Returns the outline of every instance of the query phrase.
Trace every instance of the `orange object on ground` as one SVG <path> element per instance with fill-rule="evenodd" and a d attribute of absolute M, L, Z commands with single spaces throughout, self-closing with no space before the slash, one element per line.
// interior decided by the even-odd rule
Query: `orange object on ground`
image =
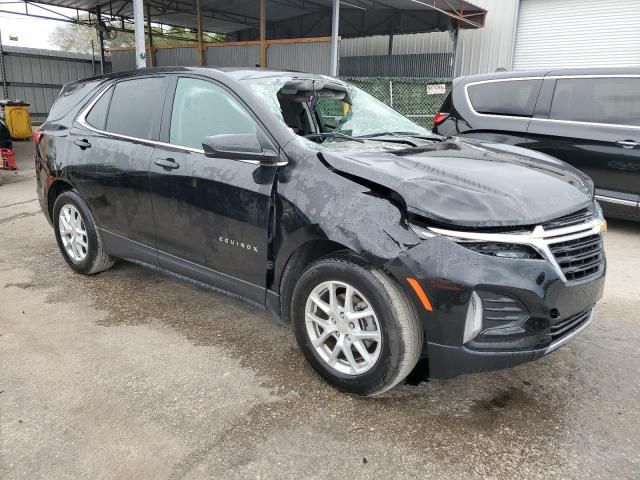
<path fill-rule="evenodd" d="M 0 168 L 10 170 L 17 170 L 17 166 L 15 160 L 15 154 L 14 150 L 5 148 L 0 150 L 0 155 L 1 159 Z"/>

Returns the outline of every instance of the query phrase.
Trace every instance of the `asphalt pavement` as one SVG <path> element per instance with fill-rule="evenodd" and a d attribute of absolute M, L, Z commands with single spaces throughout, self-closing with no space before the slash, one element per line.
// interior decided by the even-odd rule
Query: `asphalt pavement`
<path fill-rule="evenodd" d="M 503 371 L 400 386 L 380 398 L 366 399 L 337 393 L 311 370 L 296 346 L 291 330 L 256 308 L 170 276 L 124 262 L 99 275 L 88 277 L 72 273 L 58 252 L 52 230 L 40 210 L 35 191 L 30 143 L 16 144 L 22 173 L 4 174 L 0 194 L 0 479 L 72 478 L 103 479 L 369 478 L 508 479 L 551 478 L 640 479 L 640 224 L 612 221 L 606 239 L 609 270 L 605 295 L 597 308 L 597 319 L 571 343 L 539 361 Z"/>

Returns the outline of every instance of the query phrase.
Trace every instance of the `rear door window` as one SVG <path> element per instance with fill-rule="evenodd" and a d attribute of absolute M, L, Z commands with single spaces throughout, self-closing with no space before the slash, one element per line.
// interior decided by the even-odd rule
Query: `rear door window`
<path fill-rule="evenodd" d="M 640 78 L 621 78 L 569 78 L 557 80 L 552 102 L 550 114 L 550 119 L 622 125 L 640 126 Z"/>
<path fill-rule="evenodd" d="M 243 106 L 224 88 L 208 81 L 192 78 L 180 78 L 177 84 L 172 111 L 170 130 L 170 143 L 191 148 L 202 149 L 202 142 L 206 136 L 222 134 L 251 133 L 257 132 L 257 125 L 255 121 Z"/>
<path fill-rule="evenodd" d="M 479 113 L 486 114 L 531 117 L 534 111 L 535 105 L 542 81 L 543 80 L 511 80 L 476 84 L 468 86 L 469 99 L 474 110 Z"/>
<path fill-rule="evenodd" d="M 112 86 L 108 91 L 101 95 L 88 114 L 85 119 L 88 124 L 98 129 L 103 130 L 105 129 L 107 114 L 113 90 Z"/>
<path fill-rule="evenodd" d="M 155 139 L 157 128 L 160 118 L 160 107 L 163 101 L 162 95 L 164 78 L 158 77 L 151 77 L 124 81 L 117 83 L 114 90 L 110 104 L 106 125 L 106 131 L 142 139 Z"/>

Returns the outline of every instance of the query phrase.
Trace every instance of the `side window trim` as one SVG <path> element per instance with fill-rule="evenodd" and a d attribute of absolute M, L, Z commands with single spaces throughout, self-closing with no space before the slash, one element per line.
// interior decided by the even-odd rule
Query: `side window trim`
<path fill-rule="evenodd" d="M 100 100 L 104 95 L 109 95 L 109 98 L 105 114 L 104 122 L 106 127 L 106 123 L 111 102 L 115 88 L 114 84 L 110 83 L 107 87 L 98 94 L 95 99 L 91 101 L 91 106 L 88 108 L 84 119 L 86 123 L 99 130 L 103 130 L 90 124 L 86 118 L 91 112 L 95 106 Z"/>
<path fill-rule="evenodd" d="M 275 140 L 269 131 L 252 109 L 228 86 L 222 82 L 210 77 L 201 75 L 180 73 L 178 74 L 168 74 L 169 81 L 162 113 L 159 144 L 196 153 L 200 153 L 204 154 L 204 150 L 173 144 L 169 140 L 171 122 L 171 118 L 177 85 L 179 78 L 192 78 L 208 82 L 223 89 L 228 93 L 240 104 L 256 123 L 260 138 L 266 138 L 271 144 L 276 151 L 280 151 L 279 145 Z"/>
<path fill-rule="evenodd" d="M 119 81 L 113 82 L 104 87 L 101 92 L 82 109 L 76 120 L 79 123 L 85 128 L 94 132 L 113 137 L 125 139 L 157 146 L 204 154 L 204 150 L 172 144 L 168 142 L 168 138 L 170 125 L 170 118 L 178 77 L 195 78 L 211 82 L 220 86 L 232 94 L 235 99 L 241 104 L 256 122 L 262 137 L 268 140 L 277 151 L 281 151 L 278 143 L 250 107 L 226 85 L 209 77 L 194 75 L 165 74 L 156 76 L 165 78 L 163 105 L 161 108 L 161 113 L 160 126 L 158 130 L 159 140 L 152 140 L 135 137 L 109 132 L 92 126 L 86 122 L 86 117 L 100 97 L 106 93 L 110 88 L 115 86 Z M 254 161 L 246 160 L 240 160 L 242 162 L 254 164 Z"/>
<path fill-rule="evenodd" d="M 464 86 L 465 99 L 468 107 L 475 116 L 508 119 L 529 120 L 533 118 L 533 113 L 530 115 L 512 115 L 506 114 L 484 113 L 478 112 L 473 105 L 469 91 L 469 87 L 494 83 L 529 81 L 541 81 L 537 94 L 533 112 L 535 113 L 535 104 L 539 96 L 545 77 L 538 76 L 536 77 L 520 77 L 499 79 L 485 80 L 467 83 Z"/>
<path fill-rule="evenodd" d="M 504 115 L 484 114 L 476 111 L 471 103 L 467 88 L 472 85 L 493 82 L 500 82 L 514 80 L 548 80 L 555 81 L 559 79 L 574 78 L 640 78 L 638 74 L 617 74 L 608 75 L 596 74 L 594 75 L 551 75 L 543 77 L 522 77 L 516 79 L 512 78 L 489 80 L 484 80 L 476 82 L 471 82 L 464 85 L 464 95 L 467 107 L 475 115 L 482 117 L 487 117 L 505 119 L 528 120 L 538 122 L 547 122 L 580 125 L 589 125 L 603 127 L 609 127 L 621 129 L 640 130 L 640 126 L 625 125 L 605 123 L 588 122 L 568 120 L 557 120 L 549 118 L 540 118 L 535 116 L 531 117 L 525 117 Z"/>
<path fill-rule="evenodd" d="M 105 86 L 95 98 L 91 100 L 87 106 L 83 108 L 76 119 L 83 127 L 95 132 L 108 136 L 150 144 L 162 144 L 158 140 L 141 138 L 107 131 L 105 121 L 105 129 L 99 129 L 89 124 L 86 119 L 91 110 L 101 97 L 111 89 L 115 92 L 115 88 L 119 83 L 134 80 L 136 78 L 127 78 L 112 82 Z M 149 75 L 141 78 L 162 78 L 164 81 L 162 87 L 162 91 L 161 95 L 163 104 L 167 96 L 167 87 L 169 76 L 165 75 Z M 159 139 L 160 129 L 160 121 L 153 136 Z M 112 92 L 107 111 L 107 120 L 113 96 Z M 162 108 L 160 108 L 159 114 L 162 115 Z"/>
<path fill-rule="evenodd" d="M 80 112 L 76 118 L 76 121 L 84 127 L 96 132 L 101 133 L 107 133 L 107 132 L 91 125 L 86 121 L 86 118 L 91 111 L 95 105 L 101 98 L 104 95 L 114 86 L 114 83 L 109 83 L 100 90 L 98 94 L 83 107 Z M 107 115 L 108 113 L 108 107 L 107 109 Z M 109 102 L 110 105 L 111 98 Z M 106 125 L 106 118 L 105 123 Z"/>
<path fill-rule="evenodd" d="M 551 118 L 554 111 L 555 92 L 563 81 L 569 84 L 573 81 L 573 92 L 580 90 L 579 84 L 585 84 L 586 82 L 600 79 L 603 80 L 618 80 L 626 78 L 633 79 L 640 82 L 640 76 L 626 75 L 594 75 L 592 76 L 586 75 L 584 76 L 558 76 L 556 80 L 556 85 L 550 107 L 549 116 L 549 121 L 573 124 L 582 124 L 586 125 L 619 128 L 640 128 L 640 125 L 629 125 L 621 122 L 617 123 L 604 121 L 604 122 L 591 121 L 587 118 L 579 120 L 568 118 Z M 601 88 L 603 86 L 593 83 Z M 591 117 L 591 112 L 589 112 Z"/>

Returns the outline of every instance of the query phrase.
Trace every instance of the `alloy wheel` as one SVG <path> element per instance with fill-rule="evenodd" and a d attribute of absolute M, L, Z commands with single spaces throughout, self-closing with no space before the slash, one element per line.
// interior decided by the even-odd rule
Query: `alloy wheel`
<path fill-rule="evenodd" d="M 77 208 L 71 204 L 65 204 L 60 210 L 58 223 L 60 236 L 65 252 L 72 261 L 76 263 L 82 262 L 86 258 L 88 251 L 88 238 L 83 218 Z"/>
<path fill-rule="evenodd" d="M 305 321 L 307 333 L 316 352 L 327 365 L 338 372 L 349 375 L 360 375 L 373 368 L 380 356 L 382 344 L 382 334 L 376 314 L 370 302 L 354 287 L 344 282 L 336 281 L 327 281 L 316 286 L 308 296 L 305 309 Z"/>

